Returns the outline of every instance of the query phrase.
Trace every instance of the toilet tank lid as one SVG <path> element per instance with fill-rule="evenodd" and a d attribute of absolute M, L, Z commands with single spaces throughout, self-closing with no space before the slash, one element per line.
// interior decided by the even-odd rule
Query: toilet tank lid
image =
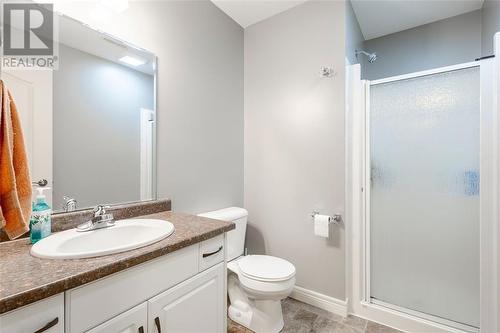
<path fill-rule="evenodd" d="M 246 209 L 237 207 L 228 207 L 230 208 L 226 208 L 214 211 L 207 212 L 199 214 L 198 215 L 198 216 L 227 221 L 233 221 L 240 218 L 248 216 L 248 212 Z"/>

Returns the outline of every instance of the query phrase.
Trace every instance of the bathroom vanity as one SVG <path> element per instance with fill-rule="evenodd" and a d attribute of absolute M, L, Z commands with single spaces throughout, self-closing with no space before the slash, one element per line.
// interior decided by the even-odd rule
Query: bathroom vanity
<path fill-rule="evenodd" d="M 0 333 L 72 332 L 110 333 L 119 332 L 157 333 L 166 332 L 224 332 L 226 328 L 226 256 L 225 233 L 235 228 L 233 223 L 167 211 L 142 217 L 167 220 L 175 225 L 175 232 L 170 236 L 152 245 L 125 252 L 95 258 L 58 260 L 35 258 L 29 254 L 30 245 L 27 239 L 0 243 Z"/>

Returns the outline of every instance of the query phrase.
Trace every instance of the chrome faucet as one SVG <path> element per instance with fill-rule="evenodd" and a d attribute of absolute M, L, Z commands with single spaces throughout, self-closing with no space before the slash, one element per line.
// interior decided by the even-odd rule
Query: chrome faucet
<path fill-rule="evenodd" d="M 77 226 L 76 230 L 81 232 L 94 230 L 104 228 L 112 227 L 115 223 L 113 215 L 109 213 L 106 213 L 106 209 L 111 207 L 107 206 L 99 205 L 94 208 L 93 213 L 94 215 L 91 220 Z"/>

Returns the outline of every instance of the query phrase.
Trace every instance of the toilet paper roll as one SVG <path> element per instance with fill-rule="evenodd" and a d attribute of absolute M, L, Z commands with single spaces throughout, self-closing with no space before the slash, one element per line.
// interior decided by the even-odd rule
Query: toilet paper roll
<path fill-rule="evenodd" d="M 327 238 L 329 237 L 329 231 L 330 217 L 326 215 L 315 214 L 314 219 L 314 232 L 316 236 Z"/>

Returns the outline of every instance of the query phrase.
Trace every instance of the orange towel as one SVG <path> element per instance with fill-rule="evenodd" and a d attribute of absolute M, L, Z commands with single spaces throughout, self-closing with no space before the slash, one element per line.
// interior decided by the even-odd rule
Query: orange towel
<path fill-rule="evenodd" d="M 23 138 L 20 121 L 15 104 L 10 93 L 1 79 L 0 82 L 0 100 L 1 104 L 0 115 L 0 225 L 5 231 L 9 239 L 14 239 L 29 231 L 29 222 L 31 211 L 31 181 L 29 171 L 28 161 Z"/>

